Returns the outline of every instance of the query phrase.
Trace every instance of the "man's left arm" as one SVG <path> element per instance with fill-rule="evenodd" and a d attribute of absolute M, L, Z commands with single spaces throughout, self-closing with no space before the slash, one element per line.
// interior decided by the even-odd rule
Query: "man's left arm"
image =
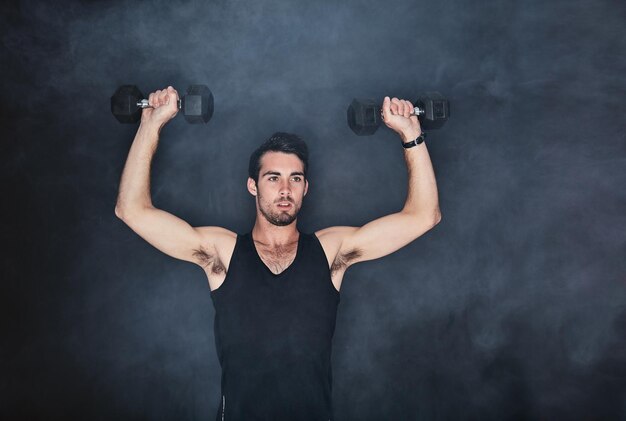
<path fill-rule="evenodd" d="M 422 143 L 403 150 L 408 172 L 408 194 L 402 210 L 372 221 L 361 227 L 332 227 L 318 232 L 319 238 L 326 237 L 330 243 L 334 243 L 339 247 L 333 247 L 337 252 L 333 265 L 346 267 L 357 262 L 375 259 L 391 254 L 413 241 L 434 227 L 441 219 L 435 175 L 426 145 Z M 417 117 L 411 114 L 414 106 L 408 101 L 386 97 L 382 109 L 383 120 L 387 126 L 398 133 L 404 143 L 414 140 L 422 133 Z"/>

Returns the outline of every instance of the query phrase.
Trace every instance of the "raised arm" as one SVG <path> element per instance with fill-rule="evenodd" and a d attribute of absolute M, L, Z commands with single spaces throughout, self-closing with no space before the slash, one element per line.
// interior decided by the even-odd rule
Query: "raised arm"
<path fill-rule="evenodd" d="M 332 265 L 333 271 L 340 271 L 355 263 L 379 258 L 394 252 L 416 239 L 435 226 L 441 219 L 435 175 L 425 142 L 404 150 L 404 156 L 408 171 L 408 194 L 402 210 L 372 221 L 361 227 L 332 227 L 320 231 L 316 234 L 324 246 L 328 256 L 334 256 Z M 416 139 L 422 133 L 417 117 L 409 115 L 414 106 L 408 101 L 386 97 L 382 106 L 383 119 L 386 125 L 399 134 L 403 142 L 409 142 Z"/>
<path fill-rule="evenodd" d="M 153 206 L 150 193 L 150 173 L 151 163 L 159 142 L 159 134 L 163 126 L 178 113 L 177 102 L 178 94 L 171 86 L 166 89 L 149 94 L 149 102 L 152 108 L 143 109 L 141 123 L 131 147 L 122 176 L 115 212 L 130 228 L 156 248 L 173 257 L 198 264 L 206 270 L 214 270 L 224 260 L 220 254 L 224 254 L 223 250 L 228 249 L 228 245 L 234 245 L 236 234 L 220 227 L 191 227 L 186 221 Z"/>

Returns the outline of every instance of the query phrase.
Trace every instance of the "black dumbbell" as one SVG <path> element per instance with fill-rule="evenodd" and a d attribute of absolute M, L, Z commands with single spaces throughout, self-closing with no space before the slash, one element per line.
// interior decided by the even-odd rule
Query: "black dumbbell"
<path fill-rule="evenodd" d="M 371 135 L 376 132 L 382 121 L 381 112 L 381 106 L 375 100 L 369 99 L 353 99 L 347 111 L 348 125 L 358 136 Z M 422 129 L 427 130 L 438 129 L 446 122 L 449 116 L 449 101 L 437 92 L 430 92 L 422 95 L 413 103 L 415 108 L 412 114 L 418 116 Z"/>
<path fill-rule="evenodd" d="M 178 102 L 178 106 L 188 123 L 207 123 L 213 115 L 214 107 L 214 101 L 212 93 L 206 85 L 190 85 L 185 95 Z M 122 123 L 135 123 L 140 120 L 142 108 L 150 108 L 148 101 L 141 92 L 135 85 L 123 85 L 117 89 L 111 98 L 111 110 L 116 119 Z"/>

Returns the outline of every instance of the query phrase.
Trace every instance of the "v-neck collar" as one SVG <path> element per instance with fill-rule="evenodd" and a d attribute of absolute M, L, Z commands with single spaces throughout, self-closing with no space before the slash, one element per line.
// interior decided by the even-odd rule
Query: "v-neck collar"
<path fill-rule="evenodd" d="M 287 273 L 295 265 L 300 253 L 302 245 L 302 240 L 303 234 L 299 231 L 298 243 L 295 256 L 293 260 L 290 265 L 281 272 L 277 274 L 273 273 L 265 263 L 262 259 L 257 249 L 251 232 L 249 235 L 249 240 L 255 255 L 256 255 L 259 262 L 272 277 L 279 277 Z"/>

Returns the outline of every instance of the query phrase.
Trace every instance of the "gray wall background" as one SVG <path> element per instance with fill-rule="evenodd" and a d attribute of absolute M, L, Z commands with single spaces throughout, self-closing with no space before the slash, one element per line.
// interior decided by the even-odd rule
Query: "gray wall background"
<path fill-rule="evenodd" d="M 241 233 L 252 227 L 254 202 L 245 189 L 248 154 L 275 130 L 297 132 L 308 141 L 311 152 L 311 189 L 298 222 L 301 230 L 308 232 L 334 225 L 360 225 L 401 208 L 406 194 L 406 171 L 397 137 L 386 129 L 369 138 L 358 138 L 347 128 L 345 112 L 352 97 L 415 96 L 436 89 L 451 99 L 452 117 L 446 126 L 426 139 L 438 182 L 443 222 L 415 242 L 386 258 L 353 266 L 344 279 L 334 344 L 334 400 L 337 420 L 548 419 L 626 419 L 626 105 L 626 3 L 619 1 L 464 1 L 175 1 L 3 2 L 0 16 L 2 93 L 2 283 L 0 417 L 7 419 L 213 419 L 219 402 L 219 369 L 213 339 L 213 307 L 202 269 L 170 258 L 148 245 L 113 215 L 119 179 L 136 127 L 119 125 L 109 112 L 109 97 L 120 84 L 135 83 L 146 93 L 171 84 L 182 91 L 190 83 L 207 83 L 216 97 L 216 113 L 208 126 L 188 126 L 180 116 L 166 127 L 153 166 L 152 188 L 154 204 L 197 225 L 219 225 Z"/>

